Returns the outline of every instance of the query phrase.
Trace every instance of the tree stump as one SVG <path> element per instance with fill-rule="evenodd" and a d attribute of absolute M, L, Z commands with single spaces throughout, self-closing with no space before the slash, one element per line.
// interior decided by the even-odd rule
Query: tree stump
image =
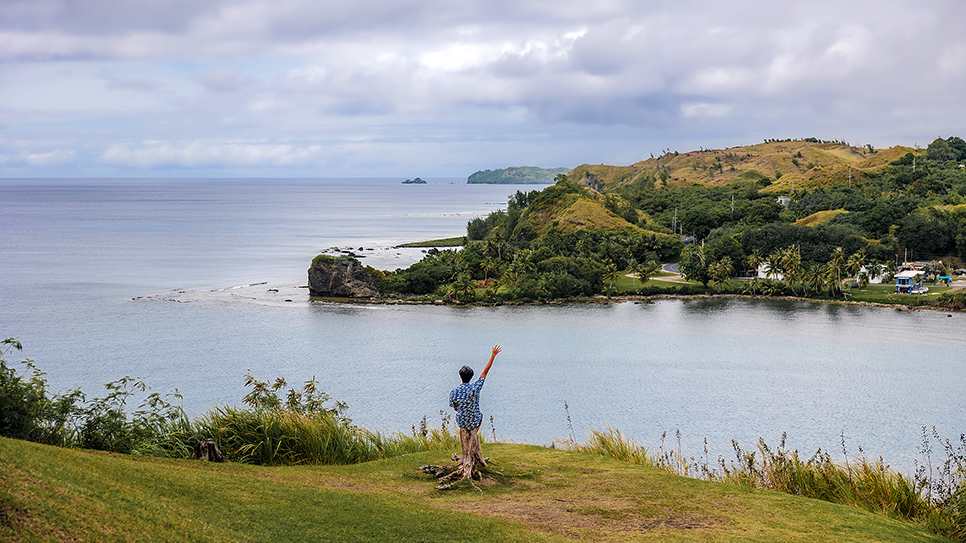
<path fill-rule="evenodd" d="M 473 487 L 482 492 L 473 482 L 474 472 L 482 482 L 482 473 L 476 469 L 478 465 L 485 469 L 489 458 L 482 457 L 482 451 L 478 434 L 478 428 L 470 430 L 460 428 L 461 455 L 453 454 L 452 458 L 458 464 L 443 466 L 431 465 L 419 466 L 423 471 L 438 477 L 439 484 L 436 488 L 442 490 L 450 488 L 464 480 L 468 480 Z"/>
<path fill-rule="evenodd" d="M 214 441 L 215 440 L 199 440 L 195 443 L 194 450 L 190 458 L 203 461 L 222 462 L 228 461 L 218 448 Z"/>

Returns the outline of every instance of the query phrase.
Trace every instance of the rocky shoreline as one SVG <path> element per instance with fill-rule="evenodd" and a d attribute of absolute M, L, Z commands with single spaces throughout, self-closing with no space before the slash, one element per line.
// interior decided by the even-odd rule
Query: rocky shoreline
<path fill-rule="evenodd" d="M 170 294 L 134 297 L 131 301 L 164 301 L 182 303 L 229 301 L 240 301 L 272 305 L 306 305 L 313 302 L 322 303 L 368 305 L 419 305 L 465 307 L 528 306 L 582 304 L 604 304 L 628 302 L 649 303 L 655 300 L 692 300 L 737 299 L 810 303 L 860 307 L 873 307 L 913 313 L 922 310 L 943 311 L 954 314 L 957 310 L 929 305 L 912 306 L 901 304 L 887 304 L 859 301 L 811 299 L 802 297 L 729 294 L 679 295 L 663 294 L 649 296 L 627 295 L 551 300 L 540 302 L 458 302 L 444 300 L 429 300 L 390 296 L 364 298 L 331 296 L 309 296 L 309 285 L 281 285 L 256 284 L 231 288 L 208 290 L 193 290 L 179 289 Z"/>

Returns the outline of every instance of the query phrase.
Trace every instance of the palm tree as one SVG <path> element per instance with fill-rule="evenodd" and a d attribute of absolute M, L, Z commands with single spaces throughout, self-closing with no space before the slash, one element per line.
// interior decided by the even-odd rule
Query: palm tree
<path fill-rule="evenodd" d="M 611 289 L 613 289 L 613 284 L 618 278 L 620 274 L 615 264 L 611 263 L 607 265 L 605 274 L 604 274 L 603 278 L 608 281 Z"/>
<path fill-rule="evenodd" d="M 782 267 L 781 264 L 781 250 L 768 256 L 764 261 L 766 278 L 771 279 L 781 274 Z"/>
<path fill-rule="evenodd" d="M 882 276 L 885 272 L 885 266 L 878 262 L 872 262 L 868 267 L 867 272 L 870 280 Z"/>
<path fill-rule="evenodd" d="M 858 252 L 850 256 L 847 260 L 845 266 L 845 271 L 849 277 L 857 277 L 858 273 L 866 265 L 866 259 L 864 253 Z"/>
<path fill-rule="evenodd" d="M 633 275 L 635 280 L 639 280 L 639 278 L 635 272 L 636 272 L 638 265 L 637 259 L 631 258 L 628 262 L 627 270 L 628 274 Z"/>
<path fill-rule="evenodd" d="M 454 291 L 457 295 L 457 301 L 459 300 L 458 296 L 463 295 L 464 297 L 468 294 L 475 293 L 475 289 L 476 285 L 471 276 L 467 273 L 461 273 L 459 275 L 454 283 Z"/>
<path fill-rule="evenodd" d="M 712 281 L 718 287 L 727 282 L 728 280 L 734 272 L 732 262 L 729 256 L 725 256 L 719 260 L 716 261 L 709 266 L 709 274 L 711 275 Z"/>
<path fill-rule="evenodd" d="M 755 248 L 752 252 L 747 258 L 747 263 L 750 269 L 755 271 L 755 276 L 757 276 L 758 269 L 765 260 L 765 259 L 761 254 L 758 248 Z"/>
<path fill-rule="evenodd" d="M 826 278 L 828 267 L 822 264 L 814 264 L 805 270 L 803 277 L 803 282 L 810 288 L 812 293 L 816 294 L 820 291 L 822 286 L 826 283 Z"/>
<path fill-rule="evenodd" d="M 499 268 L 499 264 L 491 258 L 488 258 L 479 264 L 484 273 L 484 282 L 487 281 L 491 272 L 494 273 L 494 277 Z"/>
<path fill-rule="evenodd" d="M 833 296 L 835 289 L 839 288 L 841 281 L 841 276 L 846 259 L 844 251 L 841 247 L 837 247 L 832 253 L 830 261 L 828 262 L 829 270 L 834 277 L 835 281 L 834 287 L 831 290 Z"/>
<path fill-rule="evenodd" d="M 762 283 L 759 278 L 756 274 L 748 284 L 742 293 L 746 294 L 757 295 L 758 291 L 762 289 Z"/>
<path fill-rule="evenodd" d="M 657 274 L 660 269 L 660 264 L 654 260 L 649 260 L 646 262 L 638 265 L 635 270 L 639 281 L 640 281 L 642 286 L 654 276 Z"/>
<path fill-rule="evenodd" d="M 780 267 L 781 267 L 784 279 L 793 293 L 797 296 L 794 285 L 799 279 L 801 275 L 801 263 L 800 248 L 793 244 L 779 252 Z"/>

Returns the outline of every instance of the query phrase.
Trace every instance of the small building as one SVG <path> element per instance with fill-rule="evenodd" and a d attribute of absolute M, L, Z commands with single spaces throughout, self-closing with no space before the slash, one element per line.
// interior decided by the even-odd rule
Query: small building
<path fill-rule="evenodd" d="M 895 277 L 896 283 L 896 293 L 903 294 L 909 294 L 916 286 L 920 285 L 916 278 L 922 276 L 922 272 L 915 270 L 907 270 L 896 273 Z"/>
<path fill-rule="evenodd" d="M 791 200 L 792 199 L 788 196 L 778 196 L 777 201 L 777 203 L 783 206 L 787 206 L 790 204 Z"/>
<path fill-rule="evenodd" d="M 865 274 L 868 279 L 868 284 L 881 284 L 885 276 L 885 272 L 883 268 L 879 266 L 878 271 L 879 275 L 871 276 L 872 272 L 875 271 L 872 266 L 862 266 L 857 274 L 857 278 L 863 274 Z"/>

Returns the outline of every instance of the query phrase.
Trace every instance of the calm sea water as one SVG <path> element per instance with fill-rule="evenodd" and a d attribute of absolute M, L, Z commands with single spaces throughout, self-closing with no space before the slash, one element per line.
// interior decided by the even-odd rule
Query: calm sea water
<path fill-rule="evenodd" d="M 710 458 L 732 456 L 731 439 L 751 448 L 760 436 L 775 446 L 786 431 L 789 445 L 809 454 L 820 447 L 838 454 L 843 431 L 850 453 L 882 454 L 893 465 L 911 467 L 924 425 L 952 438 L 965 431 L 966 395 L 966 315 L 759 301 L 660 301 L 653 303 L 480 308 L 342 305 L 307 301 L 307 295 L 285 304 L 221 299 L 183 303 L 138 297 L 169 294 L 177 289 L 222 289 L 266 281 L 266 286 L 303 284 L 311 257 L 332 246 L 363 248 L 371 264 L 391 270 L 419 257 L 390 249 L 401 242 L 461 235 L 468 220 L 501 207 L 518 187 L 466 185 L 457 181 L 405 186 L 396 180 L 0 180 L 0 335 L 18 337 L 57 390 L 81 386 L 90 395 L 102 393 L 101 384 L 125 375 L 143 377 L 155 391 L 181 390 L 186 411 L 195 416 L 216 404 L 240 404 L 246 371 L 264 380 L 284 375 L 293 384 L 315 376 L 331 396 L 352 404 L 350 415 L 358 424 L 385 431 L 408 430 L 425 415 L 437 425 L 461 364 L 482 368 L 494 343 L 504 345 L 484 389 L 485 430 L 507 440 L 542 444 L 574 433 L 582 440 L 590 428 L 616 427 L 645 444 L 658 446 L 663 432 L 670 434 L 665 446 L 679 446 L 673 432 L 680 429 L 684 454 L 700 456 L 707 438 Z"/>

